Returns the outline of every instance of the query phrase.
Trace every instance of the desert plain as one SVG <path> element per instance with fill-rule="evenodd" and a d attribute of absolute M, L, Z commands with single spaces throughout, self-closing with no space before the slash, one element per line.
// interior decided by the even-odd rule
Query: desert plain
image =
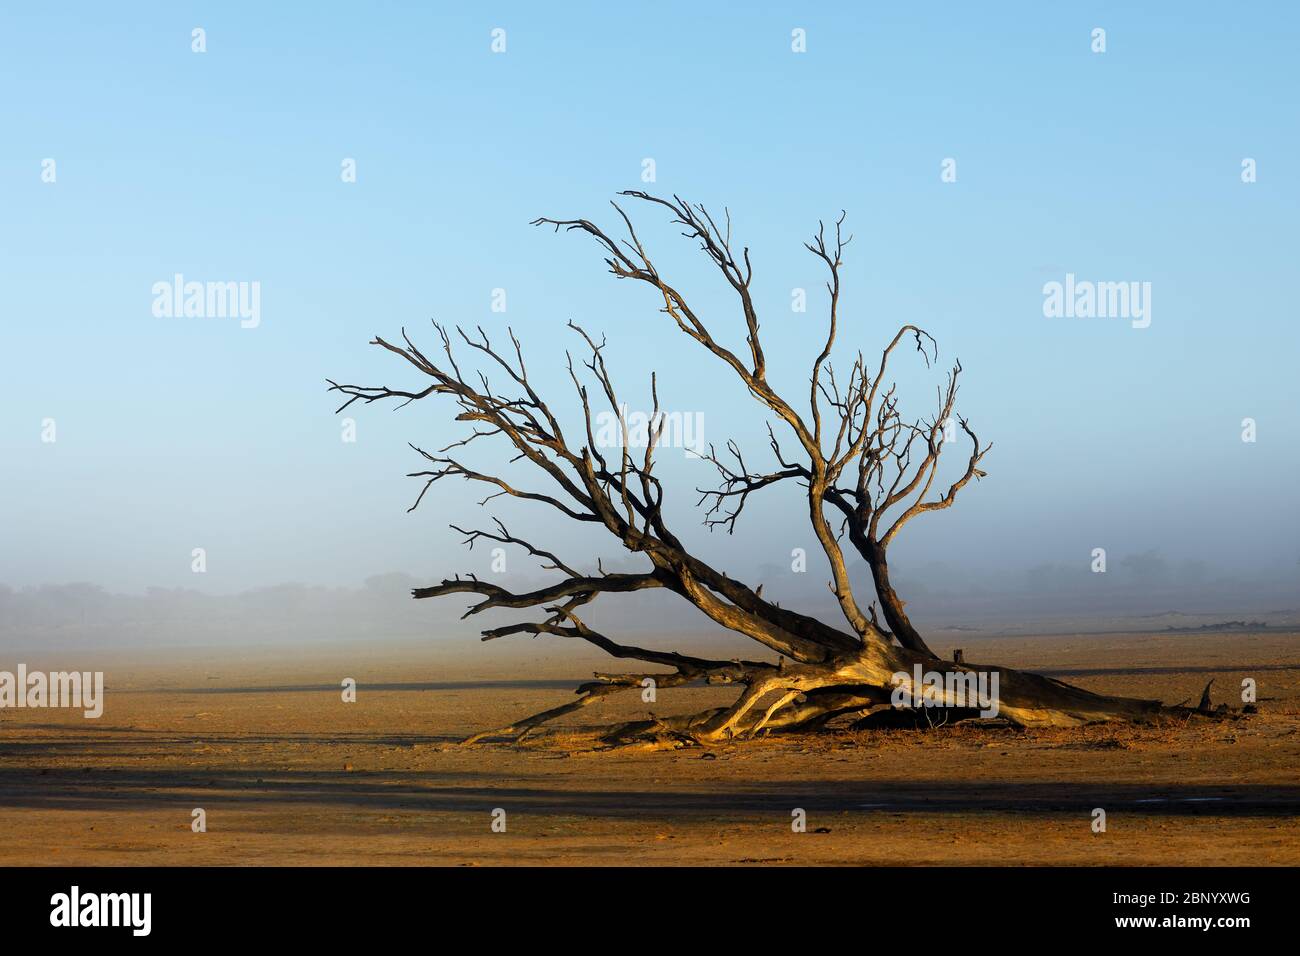
<path fill-rule="evenodd" d="M 986 637 L 956 636 L 932 642 L 942 655 L 961 645 L 968 660 L 1035 670 L 1097 691 L 1195 704 L 1210 678 L 1213 699 L 1239 706 L 1243 678 L 1256 681 L 1259 713 L 1230 720 L 1052 730 L 963 725 L 927 730 L 847 730 L 810 737 L 772 737 L 677 749 L 603 748 L 595 732 L 604 724 L 653 713 L 688 712 L 735 699 L 735 688 L 701 686 L 663 690 L 651 705 L 631 691 L 564 718 L 521 744 L 485 742 L 466 748 L 459 739 L 562 703 L 594 672 L 613 670 L 609 659 L 580 647 L 524 639 L 514 646 L 437 641 L 102 652 L 84 664 L 105 671 L 105 714 L 94 721 L 73 710 L 0 710 L 0 865 L 849 865 L 991 864 L 1276 866 L 1300 864 L 1300 631 L 1259 631 Z M 356 680 L 356 702 L 343 701 L 343 679 Z M 674 639 L 673 649 L 703 650 L 687 638 Z M 206 832 L 192 828 L 196 808 L 204 811 Z M 1093 829 L 1097 808 L 1105 811 L 1105 832 Z M 807 821 L 803 833 L 791 827 L 799 810 Z M 750 654 L 750 641 L 737 640 L 734 652 Z M 731 653 L 710 637 L 709 651 Z"/>

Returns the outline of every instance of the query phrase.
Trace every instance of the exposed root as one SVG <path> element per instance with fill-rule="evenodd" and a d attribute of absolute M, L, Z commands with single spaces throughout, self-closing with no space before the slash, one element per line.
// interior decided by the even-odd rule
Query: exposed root
<path fill-rule="evenodd" d="M 750 731 L 750 736 L 756 736 L 769 722 L 777 710 L 781 708 L 802 696 L 800 691 L 792 690 L 787 692 L 768 708 L 762 717 Z"/>
<path fill-rule="evenodd" d="M 1202 693 L 1197 710 L 1203 713 L 1209 713 L 1212 709 L 1212 705 L 1210 693 L 1210 688 L 1215 680 L 1211 679 L 1206 685 Z"/>
<path fill-rule="evenodd" d="M 907 672 L 895 670 L 887 683 L 880 679 L 880 661 L 867 656 L 840 660 L 829 666 L 683 660 L 675 674 L 601 674 L 576 689 L 577 699 L 495 730 L 478 733 L 462 741 L 466 746 L 494 737 L 520 742 L 544 724 L 581 709 L 619 691 L 640 689 L 650 679 L 658 690 L 692 683 L 739 684 L 744 688 L 733 704 L 687 714 L 652 717 L 611 726 L 603 735 L 604 750 L 626 747 L 672 749 L 768 735 L 819 732 L 840 717 L 856 718 L 852 729 L 889 728 L 936 729 L 968 720 L 993 720 L 1016 727 L 1071 727 L 1115 721 L 1151 723 L 1170 718 L 1219 718 L 1233 714 L 1225 704 L 1213 709 L 1208 701 L 1208 686 L 1198 707 L 1167 706 L 1158 701 L 1101 696 L 1046 677 L 1000 668 L 986 668 L 929 660 L 926 666 L 947 670 L 955 679 L 979 672 L 997 675 L 1001 692 L 995 714 L 964 703 L 945 688 L 913 687 L 898 678 Z M 899 706 L 900 686 L 909 703 Z"/>

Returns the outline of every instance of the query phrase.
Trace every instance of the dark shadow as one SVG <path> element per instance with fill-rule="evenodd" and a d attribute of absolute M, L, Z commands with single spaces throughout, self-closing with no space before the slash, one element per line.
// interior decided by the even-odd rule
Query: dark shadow
<path fill-rule="evenodd" d="M 1098 806 L 1115 813 L 1163 816 L 1293 817 L 1300 813 L 1300 785 L 1215 784 L 1159 785 L 1047 781 L 1020 784 L 1002 781 L 964 782 L 885 782 L 869 780 L 778 780 L 760 784 L 714 783 L 707 789 L 691 789 L 682 784 L 653 789 L 563 789 L 563 782 L 534 777 L 499 787 L 501 776 L 470 772 L 400 772 L 192 770 L 139 771 L 135 770 L 40 770 L 0 768 L 0 807 L 105 811 L 173 806 L 257 809 L 329 805 L 360 811 L 407 810 L 448 813 L 485 813 L 498 806 L 514 812 L 578 817 L 739 819 L 752 815 L 787 817 L 794 806 L 821 813 L 846 811 L 872 815 L 945 814 L 1088 814 Z"/>

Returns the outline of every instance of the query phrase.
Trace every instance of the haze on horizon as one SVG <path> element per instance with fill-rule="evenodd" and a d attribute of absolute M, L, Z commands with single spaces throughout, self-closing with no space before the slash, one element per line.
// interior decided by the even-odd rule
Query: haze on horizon
<path fill-rule="evenodd" d="M 1095 57 L 1074 14 L 1027 4 L 999 14 L 973 9 L 937 21 L 920 10 L 867 11 L 852 30 L 814 11 L 756 10 L 744 22 L 687 4 L 650 19 L 636 11 L 507 9 L 508 54 L 488 53 L 490 22 L 469 12 L 385 9 L 303 30 L 294 12 L 241 7 L 202 12 L 210 52 L 189 52 L 190 11 L 117 22 L 111 11 L 6 11 L 0 53 L 11 145 L 0 158 L 0 276 L 7 291 L 0 368 L 10 396 L 0 409 L 0 640 L 24 619 L 51 628 L 70 610 L 92 615 L 112 596 L 175 588 L 209 595 L 237 624 L 270 607 L 287 620 L 306 592 L 315 615 L 335 606 L 317 588 L 395 628 L 457 617 L 463 601 L 409 602 L 393 574 L 424 585 L 458 572 L 489 573 L 490 550 L 465 551 L 448 523 L 487 528 L 494 512 L 517 534 L 590 565 L 628 560 L 611 542 L 515 501 L 479 510 L 480 489 L 444 482 L 410 515 L 420 461 L 406 442 L 435 449 L 465 436 L 444 403 L 350 409 L 357 441 L 346 442 L 324 379 L 397 384 L 417 379 L 366 340 L 402 329 L 432 348 L 431 319 L 519 335 L 538 388 L 572 424 L 577 406 L 564 365 L 568 319 L 609 338 L 608 361 L 627 401 L 646 405 L 652 369 L 666 408 L 701 417 L 705 442 L 737 441 L 756 466 L 771 464 L 761 410 L 718 363 L 673 328 L 647 292 L 609 277 L 590 241 L 527 226 L 538 215 L 614 220 L 608 201 L 619 188 L 644 188 L 730 209 L 736 238 L 749 246 L 773 383 L 800 397 L 826 317 L 820 264 L 802 248 L 820 220 L 848 212 L 840 361 L 858 349 L 873 357 L 902 322 L 925 326 L 940 343 L 937 370 L 900 354 L 899 387 L 920 415 L 953 357 L 965 366 L 958 409 L 995 448 L 952 510 L 918 518 L 898 540 L 891 562 L 919 620 L 1038 613 L 1285 610 L 1299 605 L 1300 342 L 1293 285 L 1298 143 L 1289 75 L 1291 30 L 1243 33 L 1196 5 L 1176 22 L 1154 13 L 1108 8 L 1109 52 Z M 703 531 L 693 488 L 713 485 L 713 469 L 676 448 L 660 453 L 674 529 L 717 566 L 800 600 L 823 601 L 826 581 L 796 495 L 789 490 L 755 496 L 733 537 Z M 638 209 L 638 226 L 660 265 L 731 345 L 744 340 L 731 292 L 669 224 Z M 1066 278 L 1152 283 L 1151 324 L 1043 316 L 1043 285 Z M 151 287 L 178 274 L 201 281 L 261 283 L 260 323 L 153 315 Z M 628 76 L 653 93 L 650 113 L 623 109 L 627 88 L 591 78 Z M 499 468 L 505 450 L 479 441 L 470 461 Z M 808 31 L 808 54 L 788 50 L 793 21 Z M 808 574 L 789 575 L 791 550 L 808 549 Z M 508 574 L 536 578 L 535 564 L 514 553 Z M 1096 547 L 1109 554 L 1104 584 L 1088 568 Z M 699 90 L 741 87 L 723 108 Z M 1258 159 L 1258 182 L 1240 182 L 1242 157 Z M 16 95 L 30 75 L 41 76 L 40 97 Z M 43 158 L 57 159 L 58 182 L 41 182 Z M 795 288 L 808 290 L 807 313 L 791 310 Z M 344 159 L 356 159 L 357 182 L 339 180 Z M 939 180 L 947 157 L 957 159 L 957 182 Z M 656 183 L 641 182 L 645 158 L 654 159 Z M 1257 441 L 1241 440 L 1245 418 L 1257 423 Z M 603 116 L 598 137 L 581 117 Z"/>

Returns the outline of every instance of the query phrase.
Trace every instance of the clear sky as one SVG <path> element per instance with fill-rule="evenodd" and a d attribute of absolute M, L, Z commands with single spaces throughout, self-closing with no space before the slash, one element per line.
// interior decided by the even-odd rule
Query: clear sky
<path fill-rule="evenodd" d="M 408 516 L 417 464 L 405 441 L 436 448 L 463 435 L 439 403 L 356 410 L 357 442 L 345 444 L 324 379 L 405 385 L 416 380 L 366 341 L 402 328 L 431 343 L 428 319 L 518 331 L 541 388 L 572 412 L 562 361 L 569 318 L 610 337 L 610 362 L 634 403 L 654 367 L 668 408 L 704 414 L 706 440 L 739 439 L 755 461 L 766 462 L 758 406 L 658 313 L 650 290 L 608 277 L 591 242 L 527 226 L 538 215 L 614 220 L 608 201 L 618 189 L 647 188 L 730 209 L 737 239 L 750 246 L 772 379 L 799 397 L 823 327 L 822 271 L 801 246 L 821 219 L 848 212 L 843 345 L 873 354 L 903 321 L 923 324 L 966 369 L 959 408 L 994 446 L 981 481 L 949 513 L 920 517 L 897 546 L 893 564 L 1022 572 L 1044 562 L 1087 570 L 1091 548 L 1202 561 L 1242 576 L 1295 568 L 1300 555 L 1297 246 L 1300 145 L 1296 55 L 1300 9 L 1289 3 L 1111 3 L 631 4 L 7 4 L 0 13 L 0 322 L 0 457 L 0 582 L 13 586 L 78 580 L 134 592 L 151 585 L 230 591 L 288 581 L 344 585 L 390 570 L 430 577 L 486 566 L 487 554 L 464 555 L 445 524 L 488 522 L 467 510 L 476 489 L 448 485 Z M 693 487 L 710 479 L 703 464 L 669 456 L 676 526 L 739 575 L 812 544 L 793 497 L 757 500 L 737 542 L 696 537 Z M 655 211 L 637 210 L 663 269 L 689 292 L 721 339 L 741 345 L 740 316 L 728 291 Z M 1151 282 L 1151 323 L 1043 316 L 1043 284 L 1078 280 Z M 260 283 L 260 321 L 154 316 L 152 286 L 181 273 L 189 280 Z M 514 529 L 594 556 L 597 544 L 509 502 L 498 511 Z M 794 287 L 809 289 L 809 312 L 791 312 Z M 194 547 L 207 549 L 207 574 L 191 573 Z M 1240 440 L 1245 417 L 1257 420 L 1258 441 Z M 935 380 L 906 377 L 927 402 Z M 807 52 L 791 51 L 793 29 L 806 30 Z M 206 30 L 206 53 L 192 52 L 193 28 Z M 506 52 L 491 51 L 493 28 L 505 29 Z M 1256 160 L 1257 182 L 1241 181 L 1245 158 Z M 1095 27 L 1106 29 L 1106 52 L 1092 52 Z M 506 289 L 506 313 L 491 311 L 496 288 Z M 656 183 L 641 182 L 644 159 L 654 159 Z M 956 182 L 941 181 L 946 158 L 956 160 Z"/>

